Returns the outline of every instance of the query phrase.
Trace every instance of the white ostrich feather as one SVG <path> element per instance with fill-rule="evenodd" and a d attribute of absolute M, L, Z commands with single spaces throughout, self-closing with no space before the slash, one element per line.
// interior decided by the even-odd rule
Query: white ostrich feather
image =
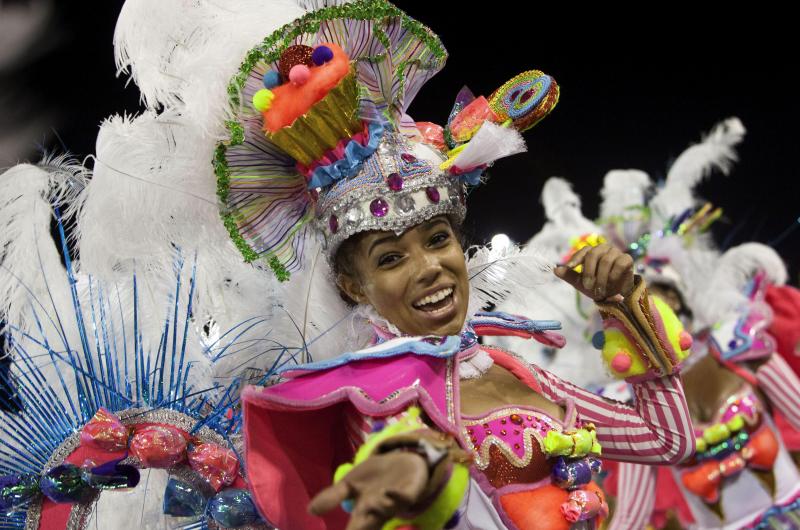
<path fill-rule="evenodd" d="M 665 184 L 650 201 L 652 219 L 651 226 L 656 230 L 663 227 L 671 218 L 696 205 L 694 194 L 694 188 L 716 168 L 727 176 L 737 158 L 735 148 L 742 140 L 745 134 L 745 129 L 740 120 L 734 117 L 717 124 L 701 142 L 687 148 L 675 161 L 668 172 Z"/>
<path fill-rule="evenodd" d="M 23 164 L 12 167 L 0 175 L 0 313 L 7 322 L 12 322 L 22 331 L 28 331 L 35 325 L 30 316 L 31 305 L 41 304 L 50 312 L 55 311 L 70 314 L 69 285 L 63 280 L 64 272 L 56 242 L 51 236 L 51 222 L 54 216 L 54 207 L 60 207 L 62 219 L 74 218 L 81 205 L 78 196 L 86 183 L 88 171 L 68 156 L 45 157 L 38 165 Z M 46 327 L 56 324 L 48 320 L 41 324 Z"/>
<path fill-rule="evenodd" d="M 553 262 L 531 247 L 523 249 L 515 245 L 509 245 L 500 249 L 494 249 L 489 246 L 474 246 L 467 250 L 467 269 L 470 282 L 470 292 L 469 315 L 491 304 L 497 305 L 509 300 L 527 296 L 536 287 L 550 281 L 552 277 Z"/>
<path fill-rule="evenodd" d="M 149 111 L 135 118 L 114 116 L 102 125 L 98 139 L 94 177 L 85 192 L 85 200 L 78 227 L 82 270 L 107 283 L 118 284 L 136 274 L 139 286 L 143 325 L 149 336 L 162 324 L 163 314 L 157 307 L 174 289 L 173 265 L 177 256 L 196 267 L 197 280 L 194 313 L 198 327 L 213 321 L 220 330 L 235 328 L 250 331 L 241 336 L 236 333 L 225 338 L 237 337 L 240 344 L 235 353 L 224 342 L 212 344 L 209 355 L 216 356 L 224 353 L 216 367 L 223 373 L 228 373 L 232 366 L 265 366 L 274 361 L 277 349 L 261 349 L 264 326 L 282 322 L 274 313 L 276 280 L 271 274 L 243 261 L 220 220 L 211 157 L 214 142 L 180 113 Z M 243 325 L 256 319 L 263 325 Z M 207 157 L 197 155 L 206 151 Z"/>

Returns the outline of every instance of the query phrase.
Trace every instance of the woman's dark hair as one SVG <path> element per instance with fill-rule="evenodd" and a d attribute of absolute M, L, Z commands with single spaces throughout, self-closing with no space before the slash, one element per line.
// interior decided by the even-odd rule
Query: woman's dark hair
<path fill-rule="evenodd" d="M 354 235 L 343 241 L 337 250 L 332 263 L 333 272 L 335 281 L 342 274 L 356 277 L 358 273 L 357 269 L 353 260 L 357 246 L 367 232 L 362 232 Z M 452 217 L 447 216 L 451 228 L 456 238 L 461 244 L 463 248 L 467 248 L 465 239 L 461 225 L 456 222 Z M 348 296 L 338 285 L 338 280 L 337 285 L 341 299 L 350 307 L 354 307 L 358 304 Z"/>

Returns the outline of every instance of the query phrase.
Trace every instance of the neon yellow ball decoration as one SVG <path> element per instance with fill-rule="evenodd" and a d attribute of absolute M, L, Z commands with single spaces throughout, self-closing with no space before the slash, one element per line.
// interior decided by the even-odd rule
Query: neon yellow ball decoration
<path fill-rule="evenodd" d="M 271 90 L 267 89 L 260 89 L 254 94 L 252 100 L 253 106 L 257 111 L 263 112 L 269 109 L 275 96 Z"/>

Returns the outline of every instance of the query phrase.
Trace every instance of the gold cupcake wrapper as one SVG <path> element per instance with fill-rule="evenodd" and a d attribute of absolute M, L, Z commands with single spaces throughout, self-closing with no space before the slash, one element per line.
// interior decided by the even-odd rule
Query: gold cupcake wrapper
<path fill-rule="evenodd" d="M 321 100 L 312 106 L 306 114 L 299 117 L 289 126 L 267 136 L 270 140 L 300 163 L 307 166 L 321 158 L 324 153 L 336 147 L 342 139 L 350 137 L 364 129 L 358 113 L 359 92 L 354 70 L 352 70 Z"/>

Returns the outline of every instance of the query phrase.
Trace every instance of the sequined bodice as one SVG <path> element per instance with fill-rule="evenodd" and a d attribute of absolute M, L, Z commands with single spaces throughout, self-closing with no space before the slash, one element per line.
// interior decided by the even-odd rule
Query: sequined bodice
<path fill-rule="evenodd" d="M 475 465 L 484 472 L 492 485 L 497 488 L 514 483 L 530 483 L 537 482 L 549 476 L 551 467 L 544 452 L 544 440 L 550 430 L 561 432 L 562 428 L 559 422 L 539 411 L 526 408 L 505 408 L 495 411 L 484 417 L 463 417 L 464 435 L 468 448 L 475 455 Z"/>

